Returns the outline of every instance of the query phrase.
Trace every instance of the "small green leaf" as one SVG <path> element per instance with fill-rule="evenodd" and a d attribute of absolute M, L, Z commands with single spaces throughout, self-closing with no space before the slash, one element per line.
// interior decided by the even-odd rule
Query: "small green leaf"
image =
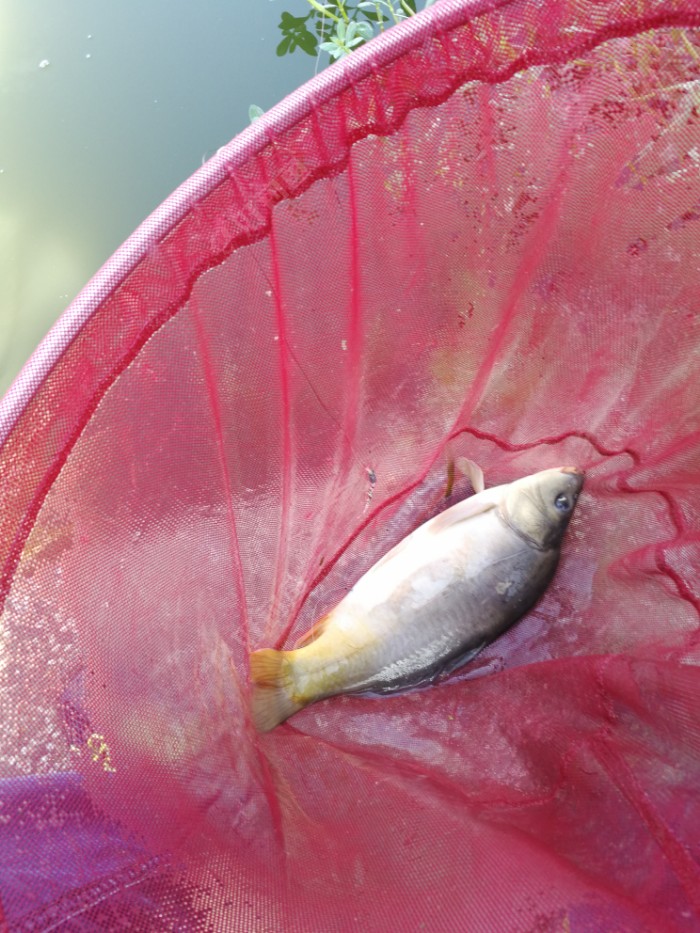
<path fill-rule="evenodd" d="M 298 35 L 297 41 L 300 48 L 310 56 L 315 56 L 317 53 L 317 38 L 311 33 L 306 30 Z"/>
<path fill-rule="evenodd" d="M 315 56 L 317 52 L 317 39 L 307 26 L 307 21 L 315 16 L 313 9 L 307 17 L 294 17 L 285 12 L 281 16 L 279 28 L 284 38 L 277 47 L 277 55 L 281 57 L 288 53 L 292 53 L 298 48 L 310 55 Z"/>
<path fill-rule="evenodd" d="M 356 32 L 363 40 L 368 41 L 374 37 L 374 31 L 370 23 L 366 22 L 361 22 L 356 24 Z"/>
<path fill-rule="evenodd" d="M 389 22 L 389 17 L 383 15 L 381 11 L 377 8 L 377 4 L 373 3 L 367 5 L 371 8 L 362 11 L 365 18 L 372 23 L 382 23 Z"/>
<path fill-rule="evenodd" d="M 290 50 L 292 40 L 290 36 L 286 36 L 282 40 L 278 45 L 276 49 L 276 53 L 279 58 L 287 54 Z"/>

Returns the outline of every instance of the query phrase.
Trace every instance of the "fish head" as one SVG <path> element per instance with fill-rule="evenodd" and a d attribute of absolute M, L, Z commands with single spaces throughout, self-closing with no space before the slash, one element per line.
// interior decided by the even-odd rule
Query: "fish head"
<path fill-rule="evenodd" d="M 558 546 L 574 511 L 584 480 L 584 472 L 574 467 L 564 467 L 541 471 L 513 482 L 507 487 L 499 509 L 501 516 L 517 534 L 539 549 L 547 550 Z"/>

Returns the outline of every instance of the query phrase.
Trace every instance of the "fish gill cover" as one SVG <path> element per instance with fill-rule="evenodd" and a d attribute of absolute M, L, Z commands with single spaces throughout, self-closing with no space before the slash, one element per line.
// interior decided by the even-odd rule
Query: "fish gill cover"
<path fill-rule="evenodd" d="M 700 415 L 696 374 L 700 352 L 698 235 L 700 214 L 700 16 L 691 2 L 461 2 L 444 0 L 333 67 L 254 124 L 177 191 L 120 250 L 67 311 L 6 398 L 2 410 L 0 546 L 0 927 L 5 929 L 260 930 L 696 930 L 700 908 L 700 764 L 698 607 Z M 554 582 L 532 613 L 469 667 L 438 687 L 381 700 L 344 697 L 314 705 L 266 736 L 256 734 L 249 713 L 248 653 L 257 647 L 292 645 L 388 548 L 442 506 L 451 461 L 462 455 L 480 463 L 491 486 L 551 466 L 574 463 L 588 474 Z"/>

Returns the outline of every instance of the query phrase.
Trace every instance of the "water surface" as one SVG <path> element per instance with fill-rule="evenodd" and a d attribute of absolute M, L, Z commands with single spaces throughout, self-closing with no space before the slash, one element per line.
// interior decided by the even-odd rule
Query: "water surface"
<path fill-rule="evenodd" d="M 283 9 L 299 15 L 307 9 L 303 0 L 204 0 L 198 3 L 132 0 L 109 3 L 81 0 L 59 5 L 49 0 L 0 0 L 0 395 L 7 388 L 40 339 L 73 297 L 139 223 L 207 158 L 248 124 L 248 106 L 254 102 L 266 110 L 314 74 L 315 60 L 299 53 L 279 59 L 274 52 L 281 35 L 276 27 Z"/>

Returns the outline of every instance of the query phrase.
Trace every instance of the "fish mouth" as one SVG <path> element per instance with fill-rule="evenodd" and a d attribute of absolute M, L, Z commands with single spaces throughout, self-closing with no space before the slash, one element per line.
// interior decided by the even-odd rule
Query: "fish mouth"
<path fill-rule="evenodd" d="M 573 489 L 575 497 L 577 497 L 583 487 L 585 472 L 577 467 L 570 466 L 561 468 L 561 472 L 572 478 L 569 481 Z"/>

